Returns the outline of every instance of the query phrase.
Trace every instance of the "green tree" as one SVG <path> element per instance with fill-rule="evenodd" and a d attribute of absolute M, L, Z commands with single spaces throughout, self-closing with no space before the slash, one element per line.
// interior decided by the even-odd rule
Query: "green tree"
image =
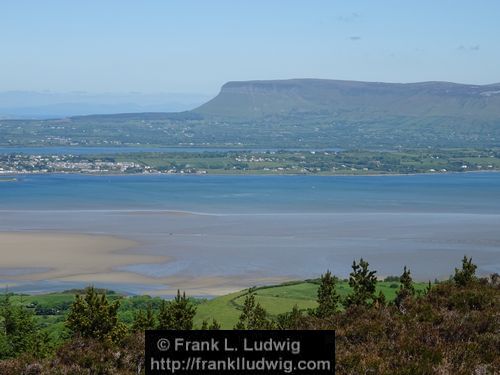
<path fill-rule="evenodd" d="M 243 310 L 235 327 L 235 329 L 242 330 L 258 330 L 271 329 L 273 325 L 271 321 L 267 319 L 267 313 L 263 307 L 260 304 L 255 302 L 255 296 L 252 292 L 246 296 L 243 307 Z"/>
<path fill-rule="evenodd" d="M 221 329 L 221 325 L 219 324 L 217 320 L 213 319 L 212 318 L 212 322 L 209 324 L 207 320 L 203 320 L 201 328 L 201 330 L 219 330 Z"/>
<path fill-rule="evenodd" d="M 360 306 L 367 306 L 376 299 L 375 292 L 377 280 L 375 275 L 377 271 L 370 271 L 368 267 L 369 264 L 361 258 L 359 264 L 353 261 L 352 268 L 349 279 L 349 284 L 352 289 L 352 293 L 348 295 L 345 301 L 346 307 L 353 305 Z"/>
<path fill-rule="evenodd" d="M 428 284 L 424 292 L 425 295 L 428 295 L 432 290 L 432 284 L 430 280 L 429 279 Z M 436 286 L 439 283 L 435 281 Z"/>
<path fill-rule="evenodd" d="M 148 304 L 146 310 L 139 310 L 134 316 L 134 320 L 132 326 L 132 331 L 138 331 L 151 330 L 156 327 L 156 321 L 153 310 L 151 304 Z"/>
<path fill-rule="evenodd" d="M 456 285 L 461 286 L 466 286 L 476 279 L 475 273 L 477 266 L 472 263 L 472 258 L 468 258 L 464 254 L 464 258 L 462 260 L 462 269 L 455 268 L 455 274 L 453 278 Z"/>
<path fill-rule="evenodd" d="M 208 327 L 209 330 L 219 330 L 221 329 L 221 325 L 220 324 L 217 320 L 213 319 L 211 323 Z"/>
<path fill-rule="evenodd" d="M 158 322 L 157 329 L 174 330 L 189 330 L 193 329 L 193 320 L 196 313 L 196 309 L 189 300 L 184 292 L 182 295 L 178 289 L 176 298 L 170 302 L 162 301 L 158 316 Z"/>
<path fill-rule="evenodd" d="M 387 301 L 385 295 L 382 291 L 379 291 L 378 295 L 373 299 L 373 305 L 378 308 L 379 308 L 383 307 L 387 305 Z"/>
<path fill-rule="evenodd" d="M 100 341 L 105 341 L 118 342 L 123 338 L 126 332 L 126 328 L 124 324 L 119 322 L 117 313 L 120 305 L 120 300 L 110 303 L 107 298 L 105 293 L 99 294 L 92 285 L 86 289 L 85 297 L 83 297 L 77 294 L 68 314 L 66 321 L 66 325 L 74 336 L 79 336 L 85 338 L 91 338 Z"/>
<path fill-rule="evenodd" d="M 22 353 L 28 352 L 37 357 L 43 357 L 51 350 L 51 344 L 48 335 L 41 333 L 36 324 L 32 313 L 22 306 L 16 306 L 11 303 L 11 294 L 6 292 L 0 306 L 0 359 L 14 357 Z"/>
<path fill-rule="evenodd" d="M 296 330 L 301 328 L 305 317 L 303 313 L 299 309 L 297 305 L 294 305 L 292 311 L 277 315 L 277 328 L 281 330 L 294 329 Z"/>
<path fill-rule="evenodd" d="M 314 313 L 317 316 L 321 318 L 325 318 L 334 314 L 337 310 L 337 306 L 340 301 L 340 297 L 336 291 L 336 279 L 329 270 L 323 275 L 321 275 L 321 281 L 320 286 L 317 293 L 317 300 L 318 306 Z"/>
<path fill-rule="evenodd" d="M 410 270 L 405 266 L 402 274 L 399 279 L 400 283 L 400 287 L 396 295 L 395 304 L 399 307 L 404 300 L 409 297 L 413 297 L 415 294 L 415 290 L 412 279 Z"/>

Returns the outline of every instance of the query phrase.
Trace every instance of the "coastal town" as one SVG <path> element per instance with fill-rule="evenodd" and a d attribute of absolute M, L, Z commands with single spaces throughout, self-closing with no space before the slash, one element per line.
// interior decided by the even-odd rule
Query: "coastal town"
<path fill-rule="evenodd" d="M 286 151 L 242 151 L 176 152 L 136 152 L 94 155 L 51 155 L 20 153 L 0 153 L 0 175 L 63 173 L 104 174 L 298 174 L 343 175 L 400 174 L 460 172 L 475 171 L 492 171 L 500 169 L 500 152 L 496 150 L 456 149 L 452 150 L 404 150 L 397 152 L 367 151 L 314 151 L 308 150 Z"/>
<path fill-rule="evenodd" d="M 50 155 L 52 156 L 36 155 L 15 154 L 11 155 L 0 155 L 0 174 L 30 174 L 34 173 L 38 174 L 45 173 L 86 173 L 90 174 L 95 173 L 143 173 L 149 170 L 133 162 L 114 162 L 99 160 L 82 160 L 76 159 L 72 156 L 66 156 Z"/>

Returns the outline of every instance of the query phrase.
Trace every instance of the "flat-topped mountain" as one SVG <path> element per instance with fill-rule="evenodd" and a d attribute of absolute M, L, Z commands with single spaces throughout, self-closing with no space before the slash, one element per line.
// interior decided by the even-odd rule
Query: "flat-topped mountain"
<path fill-rule="evenodd" d="M 500 148 L 500 84 L 472 85 L 438 82 L 407 83 L 403 84 L 312 79 L 294 79 L 290 80 L 234 82 L 226 83 L 217 96 L 194 110 L 174 113 L 130 113 L 71 117 L 57 120 L 1 120 L 0 145 L 82 145 L 86 146 L 137 145 L 260 148 L 324 148 L 365 149 L 477 147 Z"/>
<path fill-rule="evenodd" d="M 354 116 L 354 118 L 363 117 L 378 118 L 382 116 L 433 116 L 462 117 L 477 116 L 490 119 L 500 118 L 500 84 L 486 85 L 468 85 L 445 82 L 391 83 L 344 81 L 317 79 L 289 79 L 291 80 L 231 82 L 226 83 L 216 97 L 194 111 L 209 116 L 238 118 L 239 117 L 286 116 L 290 114 L 328 114 L 342 118 Z"/>
<path fill-rule="evenodd" d="M 490 120 L 500 120 L 500 84 L 484 85 L 470 85 L 445 82 L 397 83 L 365 82 L 316 79 L 292 79 L 284 80 L 227 82 L 216 97 L 193 111 L 211 117 L 246 118 L 256 118 L 269 116 L 322 115 L 331 115 L 333 119 L 378 119 L 395 116 L 414 117 L 445 117 L 468 118 L 472 117 Z"/>

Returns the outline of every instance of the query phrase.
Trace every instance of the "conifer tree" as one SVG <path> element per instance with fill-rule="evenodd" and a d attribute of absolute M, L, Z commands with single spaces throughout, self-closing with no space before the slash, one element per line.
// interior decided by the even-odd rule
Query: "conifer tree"
<path fill-rule="evenodd" d="M 145 311 L 141 309 L 135 314 L 133 323 L 132 327 L 132 331 L 138 331 L 151 330 L 155 328 L 156 326 L 154 313 L 151 305 L 149 303 Z"/>
<path fill-rule="evenodd" d="M 256 330 L 271 329 L 273 323 L 267 319 L 267 313 L 263 307 L 260 304 L 255 302 L 255 296 L 252 292 L 246 296 L 243 307 L 243 310 L 235 327 L 235 329 L 242 330 Z"/>
<path fill-rule="evenodd" d="M 415 296 L 415 290 L 412 279 L 410 270 L 405 265 L 404 268 L 403 273 L 400 277 L 400 287 L 397 293 L 395 301 L 394 301 L 397 306 L 400 306 L 403 301 L 407 298 Z"/>
<path fill-rule="evenodd" d="M 38 337 L 38 331 L 32 314 L 21 306 L 14 306 L 11 301 L 10 294 L 6 291 L 0 306 L 0 359 L 13 357 L 25 352 L 30 351 L 37 356 L 36 344 L 42 336 Z"/>
<path fill-rule="evenodd" d="M 296 330 L 301 328 L 302 323 L 304 319 L 304 315 L 299 309 L 297 305 L 294 305 L 292 311 L 281 314 L 278 315 L 277 320 L 277 328 L 281 330 L 294 329 Z"/>
<path fill-rule="evenodd" d="M 208 330 L 208 322 L 205 318 L 202 322 L 202 324 L 200 328 L 200 330 Z"/>
<path fill-rule="evenodd" d="M 158 316 L 158 322 L 157 329 L 174 330 L 191 330 L 193 327 L 193 320 L 196 313 L 196 309 L 189 300 L 184 292 L 182 295 L 178 289 L 176 298 L 169 302 L 162 301 L 162 302 Z"/>
<path fill-rule="evenodd" d="M 368 267 L 369 264 L 361 258 L 359 264 L 353 261 L 352 268 L 353 271 L 350 273 L 349 284 L 352 289 L 352 293 L 346 298 L 345 303 L 346 307 L 351 305 L 362 306 L 367 306 L 376 299 L 375 292 L 377 280 L 375 275 L 377 271 L 370 271 Z"/>
<path fill-rule="evenodd" d="M 213 319 L 212 318 L 212 322 L 209 324 L 207 320 L 203 320 L 201 328 L 201 330 L 219 330 L 221 329 L 221 325 L 219 324 L 217 320 Z"/>
<path fill-rule="evenodd" d="M 430 280 L 428 282 L 427 288 L 426 286 L 425 293 L 426 295 L 430 293 L 432 289 L 432 284 Z"/>
<path fill-rule="evenodd" d="M 323 275 L 321 275 L 321 283 L 317 295 L 317 300 L 318 306 L 315 311 L 315 315 L 321 318 L 325 318 L 334 314 L 337 310 L 337 306 L 340 301 L 340 297 L 336 291 L 336 279 L 329 270 Z"/>
<path fill-rule="evenodd" d="M 118 310 L 120 305 L 120 301 L 109 302 L 105 293 L 99 294 L 92 285 L 86 289 L 84 297 L 77 295 L 76 296 L 66 320 L 66 325 L 74 336 L 79 336 L 85 338 L 92 338 L 101 341 L 105 341 L 118 342 L 123 338 L 126 332 L 126 326 L 118 320 Z"/>
<path fill-rule="evenodd" d="M 171 324 L 171 320 L 169 306 L 169 302 L 162 300 L 160 305 L 158 314 L 157 319 L 158 323 L 156 328 L 159 329 L 173 329 L 169 327 L 172 325 Z"/>
<path fill-rule="evenodd" d="M 456 285 L 461 286 L 466 286 L 476 279 L 475 273 L 477 266 L 472 263 L 472 258 L 468 258 L 464 254 L 464 258 L 462 260 L 462 270 L 455 268 L 455 274 L 453 278 Z"/>

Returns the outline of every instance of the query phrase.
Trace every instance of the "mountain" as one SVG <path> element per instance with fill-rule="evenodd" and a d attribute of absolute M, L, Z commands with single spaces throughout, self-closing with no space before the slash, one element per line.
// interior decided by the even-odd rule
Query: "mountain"
<path fill-rule="evenodd" d="M 227 82 L 216 97 L 193 111 L 209 117 L 239 119 L 256 119 L 268 117 L 289 117 L 318 115 L 331 117 L 332 120 L 382 120 L 396 117 L 425 118 L 445 117 L 460 120 L 471 118 L 500 121 L 500 84 L 486 85 L 470 85 L 445 82 L 393 83 L 365 82 L 315 79 L 292 79 L 284 80 Z"/>
<path fill-rule="evenodd" d="M 105 115 L 75 116 L 58 120 L 1 120 L 0 145 L 78 145 L 91 146 L 114 145 L 138 145 L 261 148 L 307 148 L 314 149 L 331 148 L 354 149 L 444 148 L 460 147 L 500 148 L 500 84 L 482 85 L 470 85 L 442 82 L 407 83 L 403 84 L 309 79 L 293 79 L 291 80 L 234 82 L 226 83 L 216 97 L 191 111 L 172 113 L 128 113 Z"/>

